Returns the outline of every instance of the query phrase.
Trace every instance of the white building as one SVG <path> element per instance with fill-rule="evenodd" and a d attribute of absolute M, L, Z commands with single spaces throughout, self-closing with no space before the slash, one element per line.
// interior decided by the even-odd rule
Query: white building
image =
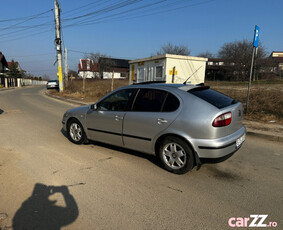
<path fill-rule="evenodd" d="M 189 77 L 188 83 L 195 84 L 204 83 L 205 73 L 206 64 L 207 58 L 187 56 L 166 54 L 162 55 L 129 61 L 130 67 L 130 73 L 129 82 L 130 84 L 135 83 L 151 81 L 166 81 L 166 83 L 184 83 Z"/>

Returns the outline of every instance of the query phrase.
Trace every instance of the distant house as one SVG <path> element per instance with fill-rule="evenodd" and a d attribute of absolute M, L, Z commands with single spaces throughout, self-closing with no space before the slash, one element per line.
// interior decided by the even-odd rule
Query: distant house
<path fill-rule="evenodd" d="M 8 64 L 5 57 L 2 53 L 1 51 L 0 54 L 0 84 L 1 86 L 5 86 L 5 76 L 6 68 L 8 68 Z"/>
<path fill-rule="evenodd" d="M 80 63 L 78 65 L 78 74 L 79 78 L 97 78 L 99 75 L 98 63 L 94 63 L 91 59 L 80 59 Z"/>
<path fill-rule="evenodd" d="M 283 71 L 283 52 L 281 51 L 273 51 L 271 54 L 272 59 L 278 64 L 277 68 L 278 72 L 279 72 Z"/>
<path fill-rule="evenodd" d="M 6 68 L 8 68 L 8 64 L 5 57 L 2 53 L 1 51 L 0 54 L 0 74 L 5 72 Z"/>
<path fill-rule="evenodd" d="M 113 73 L 115 79 L 120 79 L 127 78 L 129 75 L 129 63 L 128 65 L 129 60 L 121 59 L 108 58 L 100 57 L 98 63 L 94 63 L 93 60 L 89 59 L 80 59 L 80 62 L 78 66 L 79 70 L 77 75 L 81 78 L 95 78 L 108 79 L 112 78 Z"/>
<path fill-rule="evenodd" d="M 13 61 L 9 62 L 7 62 L 3 54 L 0 51 L 0 83 L 1 87 L 20 87 L 22 84 L 22 73 L 26 71 L 23 71 L 18 62 Z M 15 65 L 17 70 L 18 70 L 18 74 L 16 75 L 10 76 L 7 73 L 11 67 L 13 63 Z"/>
<path fill-rule="evenodd" d="M 205 74 L 206 80 L 228 80 L 226 79 L 228 76 L 230 72 L 231 74 L 232 68 L 231 68 L 234 64 L 235 63 L 228 62 L 224 59 L 218 58 L 208 58 L 208 60 L 206 64 L 206 72 Z"/>
<path fill-rule="evenodd" d="M 16 68 L 20 71 L 22 71 L 22 69 L 19 64 L 19 63 L 14 61 L 14 64 L 18 67 Z M 13 62 L 8 62 L 8 69 L 9 69 L 11 65 Z"/>

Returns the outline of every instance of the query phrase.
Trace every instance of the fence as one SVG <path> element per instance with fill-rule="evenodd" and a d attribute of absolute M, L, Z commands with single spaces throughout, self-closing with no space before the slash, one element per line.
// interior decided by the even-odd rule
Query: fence
<path fill-rule="evenodd" d="M 30 86 L 39 85 L 46 85 L 47 81 L 42 81 L 29 79 L 21 78 L 15 78 L 1 77 L 0 82 L 0 87 L 6 87 L 4 88 L 15 87 Z"/>

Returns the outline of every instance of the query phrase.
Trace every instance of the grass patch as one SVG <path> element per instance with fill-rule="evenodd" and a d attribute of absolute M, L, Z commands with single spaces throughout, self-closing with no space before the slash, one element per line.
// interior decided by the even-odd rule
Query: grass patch
<path fill-rule="evenodd" d="M 56 91 L 52 91 L 51 94 L 59 96 L 73 99 L 91 103 L 95 102 L 102 97 L 108 93 L 111 92 L 111 88 L 112 80 L 90 79 L 86 79 L 85 84 L 85 89 L 83 89 L 83 80 L 81 79 L 74 79 L 76 80 L 69 81 L 67 85 L 62 93 Z M 114 82 L 113 89 L 117 89 L 118 88 L 129 84 L 129 80 L 125 79 L 121 80 L 115 79 Z"/>

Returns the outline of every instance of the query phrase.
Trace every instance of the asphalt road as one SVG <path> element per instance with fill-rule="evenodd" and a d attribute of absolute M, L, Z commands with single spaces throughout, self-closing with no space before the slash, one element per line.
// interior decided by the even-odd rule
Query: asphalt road
<path fill-rule="evenodd" d="M 29 229 L 229 229 L 228 220 L 232 217 L 249 217 L 253 214 L 264 214 L 268 215 L 264 223 L 277 222 L 277 229 L 282 229 L 283 197 L 283 179 L 282 175 L 283 155 L 283 144 L 249 136 L 241 149 L 231 158 L 219 164 L 205 165 L 198 171 L 194 170 L 184 175 L 174 175 L 160 168 L 154 156 L 144 154 L 95 143 L 79 146 L 71 143 L 61 132 L 61 119 L 65 111 L 75 106 L 43 96 L 43 87 L 35 87 L 14 90 L 0 91 L 0 229 L 20 229 L 24 228 Z"/>

